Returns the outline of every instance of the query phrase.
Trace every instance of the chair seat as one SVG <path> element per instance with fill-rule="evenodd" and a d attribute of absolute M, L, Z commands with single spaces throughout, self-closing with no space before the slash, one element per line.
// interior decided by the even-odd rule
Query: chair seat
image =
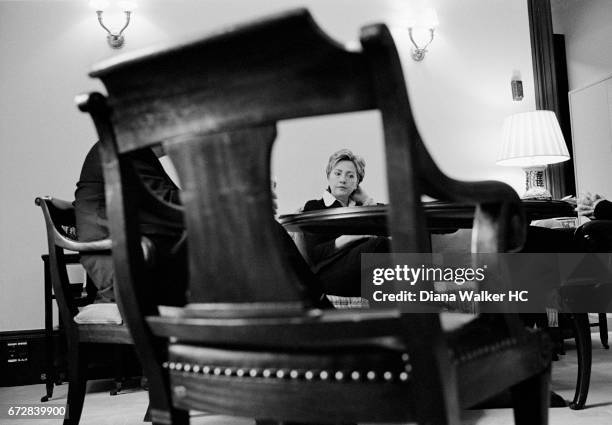
<path fill-rule="evenodd" d="M 133 341 L 126 325 L 124 325 L 116 303 L 98 303 L 84 306 L 74 318 L 78 329 L 80 342 L 96 343 L 129 344 L 133 344 Z"/>
<path fill-rule="evenodd" d="M 333 312 L 318 320 L 290 320 L 297 326 L 281 326 L 293 329 L 297 337 L 310 342 L 309 346 L 289 344 L 281 351 L 269 341 L 280 337 L 266 324 L 269 337 L 262 333 L 259 347 L 248 350 L 227 348 L 207 348 L 182 341 L 170 345 L 168 361 L 162 365 L 169 370 L 175 405 L 250 417 L 264 417 L 281 409 L 284 416 L 303 421 L 319 421 L 322 413 L 332 421 L 405 421 L 414 417 L 405 400 L 415 391 L 411 377 L 413 366 L 409 347 L 404 346 L 398 333 L 400 316 L 391 312 L 370 313 L 350 315 Z M 501 320 L 478 318 L 464 314 L 443 314 L 446 327 L 454 330 L 446 332 L 451 354 L 451 364 L 456 368 L 461 407 L 469 407 L 547 367 L 546 341 L 540 332 L 530 332 L 522 341 L 503 331 Z M 315 347 L 310 337 L 319 322 L 329 329 L 329 322 L 338 321 L 346 332 L 348 322 L 359 322 L 361 330 L 371 320 L 373 329 L 380 331 L 379 337 L 364 338 L 364 333 L 347 334 L 332 347 L 332 338 L 317 338 L 324 346 Z M 205 322 L 212 319 L 175 318 L 149 318 L 149 323 L 158 335 L 160 330 L 169 331 L 175 336 L 190 332 L 196 321 L 199 337 L 202 343 L 207 339 Z M 528 357 L 524 368 L 502 376 L 495 372 L 515 364 L 519 357 Z M 325 399 L 326 403 L 316 403 L 317 410 L 312 412 L 312 405 L 302 402 L 305 393 L 314 401 Z M 257 320 L 258 324 L 242 323 L 250 331 L 268 321 Z M 217 335 L 227 341 L 224 327 L 220 326 Z M 383 402 L 386 409 L 371 408 Z M 162 326 L 163 322 L 172 323 L 171 328 Z M 226 345 L 216 338 L 217 346 Z M 396 330 L 392 338 L 389 329 Z"/>
<path fill-rule="evenodd" d="M 115 324 L 119 325 L 123 323 L 123 321 L 116 303 L 93 303 L 80 308 L 79 313 L 74 317 L 74 321 L 78 324 Z"/>

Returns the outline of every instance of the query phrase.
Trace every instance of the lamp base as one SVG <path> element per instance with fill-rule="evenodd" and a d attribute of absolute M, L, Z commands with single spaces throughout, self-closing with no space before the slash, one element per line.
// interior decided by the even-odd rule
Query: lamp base
<path fill-rule="evenodd" d="M 532 188 L 528 190 L 520 197 L 523 199 L 530 199 L 551 200 L 552 196 L 550 192 L 545 188 Z"/>
<path fill-rule="evenodd" d="M 522 195 L 521 199 L 530 199 L 551 200 L 553 195 L 549 192 L 544 185 L 544 179 L 543 175 L 545 167 L 537 167 L 525 168 L 526 178 L 526 192 Z"/>

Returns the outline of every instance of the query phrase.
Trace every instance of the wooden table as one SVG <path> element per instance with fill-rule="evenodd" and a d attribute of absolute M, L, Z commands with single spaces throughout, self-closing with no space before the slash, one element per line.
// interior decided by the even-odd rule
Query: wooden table
<path fill-rule="evenodd" d="M 375 206 L 367 206 L 335 208 L 291 214 L 280 215 L 279 221 L 288 231 L 301 231 L 317 233 L 363 234 L 366 230 L 368 234 L 387 235 L 388 205 L 377 205 Z M 473 205 L 438 201 L 423 203 L 430 231 L 439 231 L 472 227 L 475 207 Z M 565 201 L 525 200 L 522 202 L 528 221 L 559 217 L 572 217 L 576 215 L 571 205 Z"/>

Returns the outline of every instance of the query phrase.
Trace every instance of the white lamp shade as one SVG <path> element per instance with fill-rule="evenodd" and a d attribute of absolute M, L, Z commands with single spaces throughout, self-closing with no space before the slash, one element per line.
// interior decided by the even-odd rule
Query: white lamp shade
<path fill-rule="evenodd" d="M 566 161 L 570 159 L 569 153 L 555 113 L 551 111 L 539 110 L 537 111 L 515 114 L 506 118 L 503 125 L 502 134 L 502 143 L 496 164 L 505 166 L 534 167 Z"/>

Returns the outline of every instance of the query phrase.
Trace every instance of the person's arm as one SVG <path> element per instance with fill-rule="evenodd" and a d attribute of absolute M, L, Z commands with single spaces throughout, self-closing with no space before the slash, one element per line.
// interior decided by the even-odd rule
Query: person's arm
<path fill-rule="evenodd" d="M 335 252 L 335 239 L 326 234 L 317 234 L 306 232 L 304 232 L 304 241 L 306 246 L 306 250 L 310 259 L 314 264 L 318 263 L 334 254 Z M 314 211 L 326 209 L 322 200 L 309 200 L 302 209 L 302 212 Z"/>
<path fill-rule="evenodd" d="M 603 219 L 612 217 L 612 212 L 609 208 L 609 202 L 604 199 L 603 197 L 598 194 L 591 195 L 588 191 L 585 195 L 580 196 L 577 202 L 576 210 L 579 216 L 584 216 L 591 219 L 598 218 Z M 596 215 L 596 208 L 598 213 Z"/>
<path fill-rule="evenodd" d="M 364 239 L 370 238 L 370 235 L 339 235 L 337 236 L 325 234 L 315 234 L 305 232 L 304 237 L 307 251 L 310 258 L 315 264 L 331 257 L 343 249 L 355 242 Z M 303 212 L 325 209 L 323 202 L 316 200 L 311 200 L 306 203 L 303 209 Z"/>
<path fill-rule="evenodd" d="M 308 255 L 312 262 L 316 264 L 333 256 L 357 241 L 370 238 L 370 235 L 341 235 L 334 238 L 325 238 L 329 235 L 324 235 L 305 232 L 304 235 L 304 239 Z"/>
<path fill-rule="evenodd" d="M 305 232 L 304 235 L 304 240 L 308 256 L 313 264 L 317 264 L 326 259 L 331 257 L 336 253 L 335 242 L 334 238 L 329 239 L 324 235 Z"/>
<path fill-rule="evenodd" d="M 351 197 L 355 202 L 356 204 L 364 206 L 372 205 L 376 205 L 377 204 L 374 199 L 367 194 L 363 189 L 361 186 L 358 186 L 351 196 Z"/>
<path fill-rule="evenodd" d="M 341 250 L 351 244 L 357 241 L 364 239 L 369 239 L 375 236 L 369 235 L 341 235 L 334 240 L 334 248 L 336 252 Z"/>

